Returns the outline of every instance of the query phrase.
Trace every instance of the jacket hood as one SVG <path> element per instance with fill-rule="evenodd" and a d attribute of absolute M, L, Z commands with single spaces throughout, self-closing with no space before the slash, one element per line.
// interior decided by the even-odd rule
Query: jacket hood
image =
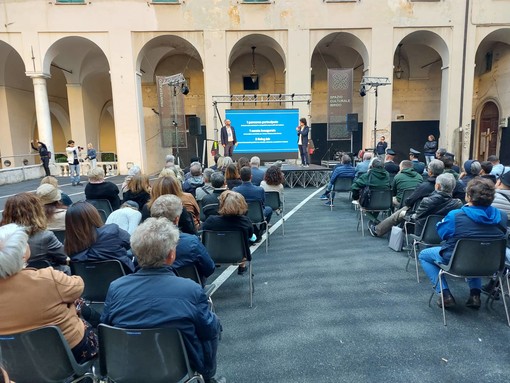
<path fill-rule="evenodd" d="M 192 185 L 199 185 L 204 184 L 204 181 L 203 176 L 191 176 L 187 181 Z"/>
<path fill-rule="evenodd" d="M 418 174 L 414 168 L 408 168 L 403 170 L 400 172 L 409 176 L 409 177 L 416 178 L 420 177 L 421 178 L 422 176 Z"/>
<path fill-rule="evenodd" d="M 385 180 L 389 179 L 389 177 L 387 172 L 385 169 L 375 168 L 371 168 L 368 173 L 370 178 L 371 177 L 381 180 Z"/>
<path fill-rule="evenodd" d="M 488 225 L 495 225 L 501 223 L 501 215 L 500 211 L 492 206 L 485 207 L 483 206 L 465 206 L 461 208 L 464 213 L 472 220 L 477 223 Z"/>

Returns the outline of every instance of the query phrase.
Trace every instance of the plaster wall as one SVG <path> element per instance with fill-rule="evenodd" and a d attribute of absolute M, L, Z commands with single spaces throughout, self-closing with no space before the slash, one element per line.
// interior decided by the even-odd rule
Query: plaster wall
<path fill-rule="evenodd" d="M 115 127 L 100 116 L 101 109 L 108 98 L 99 93 L 102 88 L 87 89 L 83 102 L 87 140 L 99 131 L 100 150 L 118 150 L 121 173 L 125 171 L 127 161 L 134 162 L 148 169 L 157 167 L 166 150 L 153 147 L 157 128 L 151 108 L 156 106 L 148 84 L 144 81 L 142 92 L 143 105 L 138 103 L 136 72 L 139 50 L 156 35 L 175 34 L 192 43 L 197 53 L 187 66 L 178 55 L 160 63 L 166 69 L 189 72 L 192 91 L 186 101 L 186 114 L 197 114 L 207 126 L 209 138 L 214 138 L 215 119 L 212 106 L 213 96 L 235 93 L 239 86 L 236 78 L 251 66 L 251 55 L 236 54 L 231 63 L 230 58 L 239 41 L 254 34 L 262 34 L 275 42 L 275 58 L 282 54 L 280 63 L 262 58 L 257 61 L 257 69 L 268 71 L 261 79 L 264 92 L 311 93 L 312 74 L 309 69 L 321 60 L 312 56 L 318 36 L 340 30 L 357 33 L 368 53 L 368 59 L 355 75 L 355 82 L 359 81 L 364 69 L 365 75 L 393 77 L 393 55 L 398 44 L 408 32 L 418 30 L 433 30 L 445 41 L 450 57 L 440 70 L 449 72 L 442 80 L 436 67 L 430 68 L 431 78 L 414 78 L 408 84 L 395 81 L 393 85 L 381 88 L 379 95 L 378 128 L 388 130 L 396 114 L 405 114 L 408 120 L 435 119 L 441 117 L 442 145 L 456 151 L 460 127 L 465 129 L 464 143 L 469 140 L 471 119 L 478 102 L 471 101 L 473 70 L 470 66 L 476 51 L 473 24 L 468 31 L 465 99 L 461 106 L 462 54 L 464 39 L 463 26 L 466 0 L 446 0 L 435 2 L 410 2 L 399 0 L 364 0 L 360 2 L 335 3 L 307 0 L 280 0 L 267 4 L 244 4 L 236 0 L 184 1 L 177 5 L 154 4 L 136 0 L 95 0 L 79 6 L 64 5 L 34 0 L 20 1 L 6 0 L 0 10 L 0 40 L 12 43 L 23 60 L 22 67 L 41 72 L 48 48 L 62 36 L 77 35 L 90 37 L 101 48 L 111 68 L 111 98 L 116 110 Z M 468 22 L 481 26 L 510 24 L 508 1 L 473 0 Z M 48 87 L 49 98 L 66 108 L 67 98 L 63 73 L 52 69 Z M 314 78 L 312 108 L 313 122 L 325 121 L 324 83 L 319 76 Z M 372 94 L 362 99 L 355 94 L 353 111 L 358 112 L 366 127 L 373 125 L 374 98 Z M 33 110 L 25 116 L 17 108 L 9 106 L 9 123 L 11 128 L 34 118 Z M 510 74 L 500 69 L 497 96 L 503 97 L 502 105 L 508 105 L 508 95 L 500 93 L 499 83 L 508 84 Z M 20 75 L 11 80 L 19 83 L 15 87 L 29 92 L 32 84 Z M 15 142 L 13 151 L 26 150 L 26 145 Z M 483 93 L 486 80 L 482 78 L 476 88 Z M 369 146 L 372 136 L 365 134 L 363 146 Z M 302 116 L 308 114 L 307 107 L 300 107 Z M 459 117 L 459 109 L 463 106 L 463 114 Z M 18 73 L 11 67 L 9 73 Z"/>

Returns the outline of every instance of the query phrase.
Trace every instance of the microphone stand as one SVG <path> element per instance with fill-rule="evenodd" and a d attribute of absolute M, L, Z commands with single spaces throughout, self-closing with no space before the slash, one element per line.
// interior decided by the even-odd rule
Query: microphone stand
<path fill-rule="evenodd" d="M 173 85 L 173 93 L 174 115 L 174 119 L 172 123 L 175 128 L 175 134 L 176 154 L 176 158 L 178 166 L 180 167 L 180 163 L 179 146 L 178 127 L 177 120 L 177 106 L 176 93 L 177 95 L 176 89 L 176 85 Z"/>
<path fill-rule="evenodd" d="M 331 148 L 333 147 L 334 143 L 332 143 L 326 152 L 321 158 L 321 163 L 322 161 L 327 154 L 330 153 Z"/>

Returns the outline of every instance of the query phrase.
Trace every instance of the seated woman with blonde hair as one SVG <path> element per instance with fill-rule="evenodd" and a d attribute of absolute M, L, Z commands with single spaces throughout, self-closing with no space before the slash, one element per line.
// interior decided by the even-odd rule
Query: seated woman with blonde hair
<path fill-rule="evenodd" d="M 127 184 L 126 189 L 123 193 L 123 202 L 129 201 L 133 201 L 137 203 L 139 207 L 140 212 L 145 204 L 149 201 L 150 197 L 150 192 L 151 188 L 148 176 L 144 174 L 137 174 L 130 179 Z"/>
<path fill-rule="evenodd" d="M 84 289 L 83 280 L 77 276 L 70 276 L 49 267 L 43 269 L 23 268 L 30 257 L 30 247 L 28 243 L 28 236 L 24 228 L 15 224 L 8 224 L 0 228 L 0 290 L 1 294 L 0 327 L 0 335 L 14 334 L 31 330 L 46 326 L 58 326 L 69 345 L 77 362 L 82 363 L 95 357 L 98 351 L 98 339 L 89 324 L 79 318 L 74 303 L 81 295 Z"/>
<path fill-rule="evenodd" d="M 67 256 L 64 250 L 62 243 L 58 240 L 53 232 L 47 229 L 47 219 L 40 199 L 35 194 L 29 193 L 20 193 L 8 198 L 5 205 L 0 225 L 4 225 L 12 223 L 25 227 L 29 236 L 28 242 L 32 256 L 30 261 L 46 261 L 54 268 L 70 275 L 70 269 L 67 265 Z"/>
<path fill-rule="evenodd" d="M 217 231 L 242 231 L 246 249 L 249 249 L 251 241 L 252 243 L 256 239 L 254 234 L 253 225 L 250 219 L 245 215 L 248 209 L 247 203 L 241 194 L 230 190 L 225 190 L 219 197 L 219 207 L 218 211 L 219 215 L 211 215 L 203 222 L 202 227 L 203 230 Z M 244 262 L 239 265 L 238 274 L 243 275 L 247 269 Z M 247 260 L 251 262 L 251 254 L 248 250 Z"/>

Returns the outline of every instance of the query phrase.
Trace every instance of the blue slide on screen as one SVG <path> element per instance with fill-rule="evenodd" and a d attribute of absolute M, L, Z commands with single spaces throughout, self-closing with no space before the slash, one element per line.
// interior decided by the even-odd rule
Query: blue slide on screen
<path fill-rule="evenodd" d="M 226 119 L 231 120 L 231 124 L 235 129 L 238 145 L 234 150 L 236 154 L 292 153 L 296 153 L 297 149 L 297 139 L 296 128 L 299 124 L 299 109 L 279 109 L 237 110 L 231 109 L 226 111 Z"/>

